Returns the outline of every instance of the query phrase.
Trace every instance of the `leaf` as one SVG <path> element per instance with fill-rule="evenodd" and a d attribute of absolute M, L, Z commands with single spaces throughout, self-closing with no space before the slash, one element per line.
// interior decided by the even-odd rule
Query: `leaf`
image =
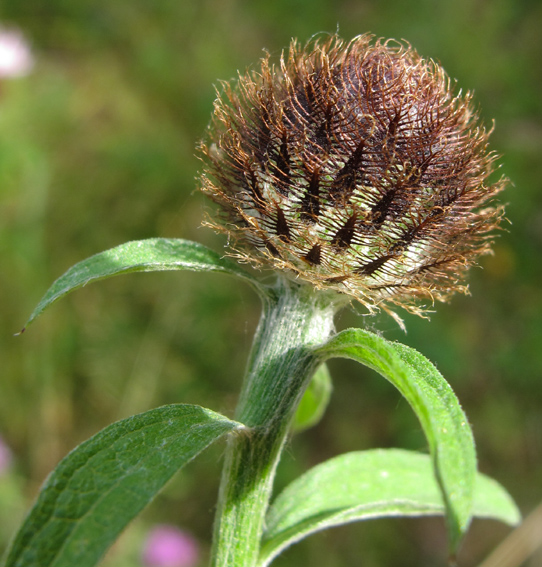
<path fill-rule="evenodd" d="M 5 567 L 93 567 L 124 528 L 154 497 L 175 472 L 192 459 L 211 443 L 229 432 L 243 428 L 240 424 L 199 406 L 176 404 L 152 410 L 112 424 L 76 448 L 60 462 L 43 487 L 37 501 L 16 537 L 7 556 Z"/>
<path fill-rule="evenodd" d="M 263 545 L 258 566 L 265 567 L 286 547 L 318 531 L 350 522 L 385 517 L 439 515 L 446 511 L 440 490 L 433 473 L 431 461 L 427 455 L 397 449 L 354 452 L 336 457 L 313 468 L 288 486 L 276 499 L 268 511 Z M 477 474 L 473 512 L 476 516 L 496 519 L 509 524 L 519 523 L 519 512 L 510 497 L 500 485 L 482 474 Z"/>
<path fill-rule="evenodd" d="M 349 329 L 332 337 L 318 352 L 325 358 L 340 357 L 353 359 L 375 370 L 391 382 L 407 400 L 418 417 L 427 439 L 437 478 L 446 504 L 448 529 L 451 551 L 455 551 L 470 522 L 476 469 L 476 457 L 473 436 L 466 417 L 449 385 L 433 365 L 424 357 L 409 347 L 388 341 L 377 335 L 361 329 Z"/>
<path fill-rule="evenodd" d="M 180 239 L 153 238 L 145 240 L 129 242 L 95 255 L 74 265 L 52 284 L 31 315 L 25 328 L 50 305 L 67 294 L 94 281 L 125 273 L 180 270 L 203 271 L 217 271 L 241 277 L 251 283 L 261 294 L 262 288 L 257 279 L 243 269 L 235 262 L 198 243 Z"/>
<path fill-rule="evenodd" d="M 292 427 L 293 432 L 299 432 L 309 428 L 317 424 L 324 414 L 329 402 L 332 390 L 332 385 L 331 376 L 328 368 L 326 364 L 322 364 L 317 370 L 311 380 L 297 408 Z"/>

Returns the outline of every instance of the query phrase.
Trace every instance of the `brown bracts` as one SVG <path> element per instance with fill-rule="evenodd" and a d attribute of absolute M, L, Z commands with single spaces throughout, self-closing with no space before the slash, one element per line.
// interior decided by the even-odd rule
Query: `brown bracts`
<path fill-rule="evenodd" d="M 487 180 L 494 170 L 495 157 L 487 148 L 488 133 L 480 124 L 469 95 L 454 94 L 449 77 L 437 63 L 422 59 L 409 45 L 360 36 L 347 43 L 335 36 L 313 41 L 301 49 L 294 40 L 276 67 L 266 55 L 259 68 L 224 86 L 215 103 L 214 115 L 201 149 L 206 165 L 201 177 L 201 189 L 221 206 L 221 215 L 211 225 L 229 235 L 234 254 L 256 265 L 276 267 L 319 288 L 332 288 L 369 306 L 396 304 L 414 311 L 421 309 L 417 299 L 445 300 L 455 291 L 465 291 L 464 273 L 477 256 L 488 252 L 493 231 L 502 218 L 502 207 L 493 203 L 494 196 L 505 186 L 505 179 L 492 183 Z"/>

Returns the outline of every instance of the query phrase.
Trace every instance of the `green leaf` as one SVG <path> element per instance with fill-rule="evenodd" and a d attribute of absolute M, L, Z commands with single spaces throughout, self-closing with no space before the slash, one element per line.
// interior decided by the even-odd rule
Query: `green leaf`
<path fill-rule="evenodd" d="M 91 282 L 125 273 L 180 270 L 203 271 L 218 271 L 244 278 L 262 294 L 262 288 L 257 279 L 243 269 L 235 262 L 198 243 L 180 239 L 153 238 L 145 240 L 129 242 L 93 256 L 74 265 L 52 284 L 31 315 L 26 325 L 27 326 L 50 305 L 67 294 Z"/>
<path fill-rule="evenodd" d="M 329 402 L 332 390 L 332 380 L 327 366 L 324 362 L 317 370 L 311 380 L 299 404 L 295 414 L 292 426 L 293 432 L 299 432 L 309 428 L 317 424 L 324 414 Z"/>
<path fill-rule="evenodd" d="M 340 357 L 353 359 L 375 370 L 391 382 L 407 400 L 418 417 L 427 439 L 437 478 L 446 504 L 448 529 L 451 551 L 455 551 L 470 522 L 476 470 L 476 454 L 471 430 L 466 417 L 449 385 L 433 365 L 424 357 L 409 347 L 388 341 L 377 335 L 360 329 L 349 329 L 338 334 L 319 350 L 323 358 Z"/>
<path fill-rule="evenodd" d="M 431 461 L 427 455 L 396 449 L 349 453 L 332 459 L 313 468 L 288 486 L 276 499 L 268 511 L 263 545 L 258 566 L 265 567 L 286 547 L 318 531 L 350 522 L 376 518 L 433 515 L 445 513 L 445 507 L 440 490 L 433 473 Z M 505 490 L 494 481 L 479 473 L 476 478 L 473 512 L 475 516 L 495 519 L 511 524 L 517 524 L 520 518 L 517 508 Z"/>
<path fill-rule="evenodd" d="M 16 537 L 7 556 L 5 567 L 87 567 L 94 566 L 124 528 L 153 498 L 175 472 L 192 459 L 211 443 L 229 432 L 243 428 L 240 424 L 199 406 L 176 404 L 152 410 L 112 424 L 76 448 L 60 462 L 43 487 L 37 501 Z"/>

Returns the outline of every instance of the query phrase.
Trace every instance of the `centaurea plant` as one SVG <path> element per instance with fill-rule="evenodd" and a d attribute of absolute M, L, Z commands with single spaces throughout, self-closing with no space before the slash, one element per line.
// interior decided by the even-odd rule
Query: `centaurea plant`
<path fill-rule="evenodd" d="M 195 405 L 171 404 L 114 423 L 72 451 L 51 474 L 6 556 L 5 567 L 89 567 L 96 564 L 119 534 L 181 467 L 222 436 L 227 442 L 211 552 L 212 567 L 265 567 L 286 547 L 314 532 L 353 521 L 394 516 L 445 515 L 451 563 L 473 516 L 488 517 L 515 524 L 519 512 L 505 491 L 495 482 L 477 472 L 474 443 L 468 421 L 449 385 L 427 359 L 414 350 L 358 327 L 336 333 L 333 316 L 351 302 L 359 302 L 369 313 L 383 308 L 402 325 L 397 308 L 423 315 L 434 300 L 445 301 L 455 292 L 466 292 L 464 274 L 480 255 L 490 252 L 493 235 L 503 216 L 503 208 L 494 201 L 506 181 L 489 182 L 496 158 L 487 148 L 489 133 L 481 126 L 469 94 L 454 93 L 453 84 L 439 64 L 422 59 L 409 45 L 360 35 L 348 43 L 336 36 L 314 39 L 302 48 L 295 40 L 275 65 L 267 55 L 258 68 L 221 87 L 207 134 L 199 147 L 204 166 L 199 186 L 221 209 L 207 224 L 228 235 L 228 251 L 225 257 L 195 242 L 158 238 L 124 244 L 75 265 L 55 282 L 34 311 L 29 322 L 60 297 L 92 281 L 127 272 L 171 270 L 220 271 L 246 280 L 261 296 L 263 307 L 234 419 Z M 335 357 L 350 358 L 375 370 L 398 389 L 415 412 L 427 439 L 429 454 L 394 449 L 354 452 L 339 456 L 310 469 L 272 500 L 274 474 L 291 428 L 313 424 L 325 409 L 329 391 L 326 361 Z M 245 262 L 266 273 L 265 281 L 243 268 Z"/>

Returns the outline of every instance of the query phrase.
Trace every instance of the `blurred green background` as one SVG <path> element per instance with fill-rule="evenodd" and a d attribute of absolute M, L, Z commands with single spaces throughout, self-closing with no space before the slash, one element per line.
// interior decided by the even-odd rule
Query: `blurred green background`
<path fill-rule="evenodd" d="M 22 336 L 14 337 L 50 283 L 75 262 L 125 241 L 157 236 L 192 238 L 221 251 L 224 239 L 199 226 L 207 203 L 194 189 L 199 164 L 193 150 L 209 119 L 218 80 L 231 78 L 261 57 L 263 47 L 277 56 L 294 35 L 303 42 L 317 32 L 338 32 L 347 39 L 364 32 L 407 40 L 423 55 L 438 60 L 463 89 L 473 90 L 485 122 L 496 121 L 491 146 L 503 156 L 501 172 L 514 182 L 504 194 L 510 223 L 495 244 L 495 254 L 470 273 L 471 297 L 457 297 L 448 305 L 439 305 L 430 322 L 406 315 L 406 337 L 388 316 L 368 318 L 347 310 L 339 317 L 338 326 L 366 326 L 413 346 L 434 361 L 453 386 L 471 421 L 477 442 L 481 470 L 503 482 L 526 514 L 542 500 L 542 189 L 542 4 L 537 0 L 471 0 L 406 2 L 398 0 L 153 0 L 1 0 L 0 25 L 20 28 L 31 43 L 36 65 L 26 78 L 0 80 L 0 433 L 16 457 L 10 475 L 0 477 L 0 550 L 8 539 L 45 476 L 72 447 L 116 419 L 170 402 L 198 403 L 231 416 L 259 310 L 258 300 L 248 287 L 222 275 L 179 273 L 129 275 L 87 287 L 52 307 Z M 411 410 L 388 383 L 351 362 L 331 363 L 335 389 L 329 409 L 320 425 L 293 438 L 279 471 L 278 488 L 311 466 L 347 450 L 394 446 L 424 450 L 425 441 Z M 365 522 L 319 534 L 293 547 L 275 562 L 277 566 L 433 566 L 446 564 L 444 525 L 439 519 Z M 139 536 L 151 522 L 171 522 L 194 533 L 207 554 L 223 447 L 217 445 L 187 467 L 131 528 L 107 561 L 117 567 L 137 566 Z M 459 557 L 464 567 L 475 566 L 511 530 L 495 522 L 475 521 Z M 541 566 L 540 554 L 523 565 Z"/>

